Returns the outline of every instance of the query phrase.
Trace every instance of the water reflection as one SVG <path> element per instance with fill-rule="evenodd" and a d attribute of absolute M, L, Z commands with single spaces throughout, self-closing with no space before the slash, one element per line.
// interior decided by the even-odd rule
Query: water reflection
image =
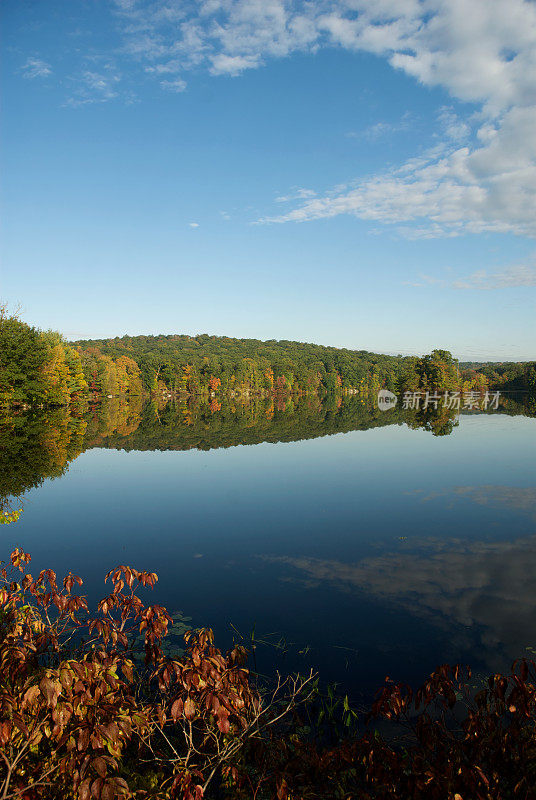
<path fill-rule="evenodd" d="M 145 403 L 140 397 L 118 398 L 94 407 L 81 406 L 33 413 L 0 411 L 0 504 L 10 496 L 17 498 L 44 480 L 61 476 L 70 462 L 83 452 L 94 447 L 128 450 L 178 450 L 222 448 L 266 442 L 290 442 L 358 430 L 404 424 L 413 429 L 422 429 L 438 436 L 450 435 L 458 425 L 456 411 L 443 409 L 432 411 L 394 409 L 387 412 L 380 411 L 374 403 L 354 397 L 331 396 L 323 401 L 316 395 L 275 400 L 257 400 L 204 404 L 192 401 L 176 404 L 163 398 L 157 403 Z M 501 397 L 500 413 L 533 415 L 524 397 Z"/>
<path fill-rule="evenodd" d="M 406 551 L 402 543 L 398 550 L 354 563 L 312 558 L 280 556 L 260 556 L 265 562 L 287 566 L 283 580 L 297 582 L 304 588 L 315 589 L 324 582 L 342 592 L 358 591 L 387 604 L 401 608 L 414 617 L 421 617 L 438 627 L 455 625 L 474 630 L 467 635 L 477 636 L 485 661 L 499 668 L 504 652 L 512 653 L 529 645 L 536 645 L 536 535 L 507 542 L 436 540 L 422 541 L 417 550 L 413 541 Z"/>
<path fill-rule="evenodd" d="M 5 414 L 0 423 L 0 499 L 25 509 L 19 521 L 5 530 L 5 545 L 20 545 L 33 554 L 35 565 L 83 574 L 88 592 L 100 597 L 102 576 L 113 564 L 128 562 L 159 573 L 158 601 L 213 626 L 224 641 L 231 622 L 243 631 L 276 632 L 309 649 L 310 663 L 331 679 L 349 678 L 348 652 L 355 653 L 351 666 L 356 683 L 367 681 L 373 689 L 386 673 L 420 678 L 442 660 L 478 660 L 492 667 L 503 653 L 514 657 L 536 641 L 536 595 L 535 490 L 531 483 L 533 419 L 502 419 L 530 412 L 511 398 L 493 414 L 474 413 L 458 417 L 396 409 L 385 413 L 355 397 L 330 397 L 323 403 L 316 396 L 275 402 L 153 404 L 115 399 L 101 406 L 36 413 Z M 27 494 L 45 480 L 65 476 Z"/>
<path fill-rule="evenodd" d="M 481 486 L 463 486 L 455 487 L 447 491 L 443 490 L 432 492 L 425 492 L 421 489 L 415 489 L 413 494 L 420 499 L 423 503 L 443 497 L 449 497 L 453 501 L 457 499 L 467 499 L 480 505 L 492 508 L 509 508 L 515 511 L 525 511 L 533 514 L 536 520 L 536 487 L 525 487 L 498 485 L 483 485 Z"/>

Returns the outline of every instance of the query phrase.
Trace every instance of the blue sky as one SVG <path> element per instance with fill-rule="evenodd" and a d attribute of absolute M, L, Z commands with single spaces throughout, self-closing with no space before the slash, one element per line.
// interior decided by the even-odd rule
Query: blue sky
<path fill-rule="evenodd" d="M 70 338 L 180 332 L 297 340 L 396 353 L 423 352 L 439 346 L 470 359 L 535 359 L 536 351 L 536 5 L 523 0 L 318 0 L 313 3 L 261 0 L 3 0 L 2 299 L 22 306 L 24 318 L 39 327 L 59 329 Z"/>

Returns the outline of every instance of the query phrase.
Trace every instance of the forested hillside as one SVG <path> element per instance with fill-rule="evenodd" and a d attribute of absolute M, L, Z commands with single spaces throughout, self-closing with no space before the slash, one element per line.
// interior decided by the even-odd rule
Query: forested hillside
<path fill-rule="evenodd" d="M 460 364 L 449 351 L 437 349 L 424 356 L 397 356 L 290 341 L 241 339 L 203 334 L 195 337 L 183 335 L 125 337 L 103 340 L 78 341 L 73 344 L 80 354 L 85 375 L 91 390 L 102 395 L 114 395 L 127 387 L 133 393 L 144 391 L 149 394 L 170 392 L 208 397 L 247 395 L 350 393 L 373 395 L 382 387 L 394 392 L 438 390 L 484 390 L 491 388 L 536 389 L 536 367 L 534 363 L 500 365 L 499 372 L 482 364 L 480 369 Z M 522 376 L 514 383 L 510 379 L 513 375 Z"/>
<path fill-rule="evenodd" d="M 473 362 L 461 363 L 459 367 L 463 368 L 466 374 L 482 374 L 492 386 L 497 389 L 520 390 L 527 390 L 532 392 L 536 392 L 536 361 L 529 362 Z"/>
<path fill-rule="evenodd" d="M 288 341 L 241 339 L 203 335 L 193 337 L 184 335 L 123 337 L 113 339 L 75 342 L 90 386 L 103 393 L 114 393 L 116 379 L 109 369 L 110 362 L 136 364 L 139 368 L 144 388 L 148 391 L 166 390 L 191 394 L 218 393 L 262 394 L 276 391 L 311 393 L 351 389 L 363 392 L 384 387 L 395 389 L 405 374 L 410 371 L 415 359 L 334 348 Z"/>
<path fill-rule="evenodd" d="M 459 364 L 448 351 L 437 349 L 425 356 L 396 356 L 289 341 L 242 339 L 204 334 L 192 337 L 186 335 L 142 336 L 68 342 L 57 332 L 43 332 L 27 324 L 0 305 L 0 405 L 28 405 L 61 406 L 75 401 L 122 395 L 141 396 L 172 394 L 176 396 L 195 396 L 218 404 L 223 397 L 265 397 L 302 395 L 351 394 L 374 396 L 381 387 L 394 392 L 506 388 L 536 391 L 536 364 Z"/>

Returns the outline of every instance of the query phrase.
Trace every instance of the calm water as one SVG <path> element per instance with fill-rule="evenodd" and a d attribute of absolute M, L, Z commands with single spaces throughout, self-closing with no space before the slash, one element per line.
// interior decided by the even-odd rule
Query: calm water
<path fill-rule="evenodd" d="M 193 624 L 213 627 L 222 646 L 232 643 L 233 626 L 243 634 L 286 643 L 283 651 L 260 645 L 257 654 L 259 669 L 317 667 L 325 680 L 337 680 L 356 697 L 377 687 L 386 675 L 417 682 L 441 662 L 469 662 L 479 671 L 501 669 L 536 645 L 536 418 L 504 413 L 462 415 L 449 435 L 436 436 L 399 414 L 370 410 L 356 401 L 327 409 L 310 403 L 296 407 L 192 411 L 187 408 L 98 410 L 73 418 L 63 413 L 3 420 L 3 491 L 17 494 L 44 476 L 42 484 L 23 493 L 21 521 L 2 529 L 4 559 L 14 544 L 33 554 L 32 569 L 51 566 L 61 574 L 70 569 L 86 578 L 84 587 L 92 600 L 104 594 L 103 575 L 119 562 L 157 572 L 160 578 L 151 600 L 193 616 Z"/>

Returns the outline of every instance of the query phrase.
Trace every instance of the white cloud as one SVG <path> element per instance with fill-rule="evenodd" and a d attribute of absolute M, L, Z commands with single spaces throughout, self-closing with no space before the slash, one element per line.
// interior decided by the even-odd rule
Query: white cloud
<path fill-rule="evenodd" d="M 372 221 L 401 225 L 406 235 L 416 237 L 452 236 L 467 232 L 497 231 L 536 236 L 536 109 L 536 4 L 527 0 L 400 0 L 207 0 L 172 3 L 166 0 L 139 1 L 115 0 L 125 39 L 125 52 L 144 62 L 147 71 L 158 75 L 169 73 L 179 81 L 185 70 L 204 67 L 214 75 L 234 75 L 298 51 L 310 52 L 329 46 L 374 53 L 426 86 L 443 86 L 453 98 L 476 105 L 463 119 L 449 106 L 439 111 L 444 147 L 421 161 L 409 161 L 402 168 L 357 181 L 347 191 L 334 190 L 323 197 L 295 197 L 299 204 L 286 214 L 273 217 L 271 221 L 304 221 L 348 213 Z M 365 138 L 376 139 L 394 130 L 393 123 L 379 122 L 367 130 Z"/>
<path fill-rule="evenodd" d="M 190 228 L 194 229 L 199 227 L 199 223 L 195 222 L 192 222 L 188 223 L 188 225 Z"/>
<path fill-rule="evenodd" d="M 448 139 L 457 142 L 461 142 L 467 139 L 471 133 L 471 126 L 457 115 L 451 107 L 444 106 L 439 110 L 438 119 L 443 129 L 444 136 Z"/>
<path fill-rule="evenodd" d="M 417 128 L 418 122 L 409 111 L 406 111 L 399 120 L 391 122 L 379 121 L 360 130 L 347 132 L 346 136 L 351 139 L 364 140 L 371 142 L 375 142 L 397 133 L 411 130 L 414 134 Z"/>
<path fill-rule="evenodd" d="M 265 219 L 278 222 L 303 221 L 348 214 L 372 221 L 402 226 L 402 233 L 413 238 L 458 235 L 462 233 L 490 231 L 536 236 L 536 3 L 532 0 L 313 0 L 114 0 L 115 15 L 122 38 L 121 54 L 139 64 L 146 75 L 155 77 L 163 90 L 178 92 L 185 88 L 185 73 L 194 69 L 217 75 L 235 76 L 296 52 L 315 53 L 319 48 L 336 47 L 375 54 L 424 85 L 444 88 L 455 101 L 471 104 L 463 116 L 448 105 L 438 111 L 442 146 L 393 170 L 362 179 L 355 175 L 348 189 L 335 188 L 323 196 L 296 197 L 289 213 Z M 108 75 L 85 72 L 70 100 L 72 105 L 109 100 L 118 96 L 116 81 Z M 372 141 L 400 129 L 396 123 L 379 121 L 360 135 Z M 27 77 L 46 77 L 51 71 L 47 63 L 33 57 L 22 70 Z"/>
<path fill-rule="evenodd" d="M 24 78 L 31 79 L 48 77 L 52 74 L 52 70 L 50 64 L 38 58 L 28 58 L 24 65 L 21 67 L 21 71 Z"/>
<path fill-rule="evenodd" d="M 485 290 L 518 287 L 536 287 L 536 266 L 527 264 L 523 265 L 511 266 L 500 272 L 492 273 L 488 273 L 484 270 L 477 271 L 464 280 L 460 280 L 453 282 L 452 287 L 458 289 L 476 289 Z"/>
<path fill-rule="evenodd" d="M 453 280 L 441 278 L 424 274 L 420 276 L 419 280 L 408 284 L 419 288 L 428 287 L 451 288 L 461 290 L 488 290 L 525 287 L 536 287 L 536 253 L 530 259 L 523 263 L 513 264 L 494 272 L 490 272 L 484 269 L 479 269 L 466 277 Z"/>
<path fill-rule="evenodd" d="M 307 199 L 315 196 L 316 194 L 315 190 L 304 188 L 297 188 L 292 190 L 291 194 L 276 197 L 276 202 L 283 203 L 290 202 L 299 199 Z"/>
<path fill-rule="evenodd" d="M 70 80 L 74 90 L 66 102 L 66 105 L 76 107 L 90 104 L 107 102 L 119 97 L 118 84 L 121 80 L 120 75 L 111 69 L 106 69 L 105 71 L 97 72 L 90 70 L 86 70 L 80 75 Z M 126 100 L 132 100 L 132 96 L 128 95 Z"/>
<path fill-rule="evenodd" d="M 187 84 L 183 79 L 178 78 L 171 80 L 164 80 L 159 83 L 165 89 L 176 93 L 180 93 L 186 90 Z"/>
<path fill-rule="evenodd" d="M 536 96 L 534 73 L 536 65 L 536 7 L 530 0 L 421 0 L 229 0 L 184 0 L 180 4 L 162 0 L 114 0 L 125 41 L 125 51 L 151 62 L 163 58 L 176 60 L 177 71 L 202 62 L 209 68 L 225 69 L 227 64 L 234 71 L 262 64 L 268 57 L 284 57 L 296 51 L 315 51 L 318 47 L 335 46 L 375 53 L 388 59 L 393 66 L 408 73 L 424 84 L 445 86 L 454 97 L 465 101 L 483 103 L 495 113 L 512 105 L 534 103 Z"/>
<path fill-rule="evenodd" d="M 245 70 L 258 67 L 261 60 L 256 56 L 239 56 L 241 55 L 232 56 L 224 54 L 220 54 L 212 57 L 212 64 L 211 73 L 215 75 L 221 75 L 226 74 L 232 76 L 237 76 Z"/>
<path fill-rule="evenodd" d="M 273 222 L 305 221 L 349 214 L 366 220 L 412 226 L 400 229 L 412 236 L 427 237 L 491 231 L 536 237 L 536 108 L 513 108 L 504 114 L 496 132 L 481 146 L 446 146 L 420 159 L 408 161 L 400 167 L 357 182 L 352 188 L 309 200 L 285 214 L 262 220 Z"/>
<path fill-rule="evenodd" d="M 152 66 L 148 66 L 144 69 L 147 73 L 160 75 L 167 74 L 172 74 L 178 72 L 181 68 L 181 62 L 175 59 L 176 60 L 171 60 L 166 63 L 162 63 Z"/>

